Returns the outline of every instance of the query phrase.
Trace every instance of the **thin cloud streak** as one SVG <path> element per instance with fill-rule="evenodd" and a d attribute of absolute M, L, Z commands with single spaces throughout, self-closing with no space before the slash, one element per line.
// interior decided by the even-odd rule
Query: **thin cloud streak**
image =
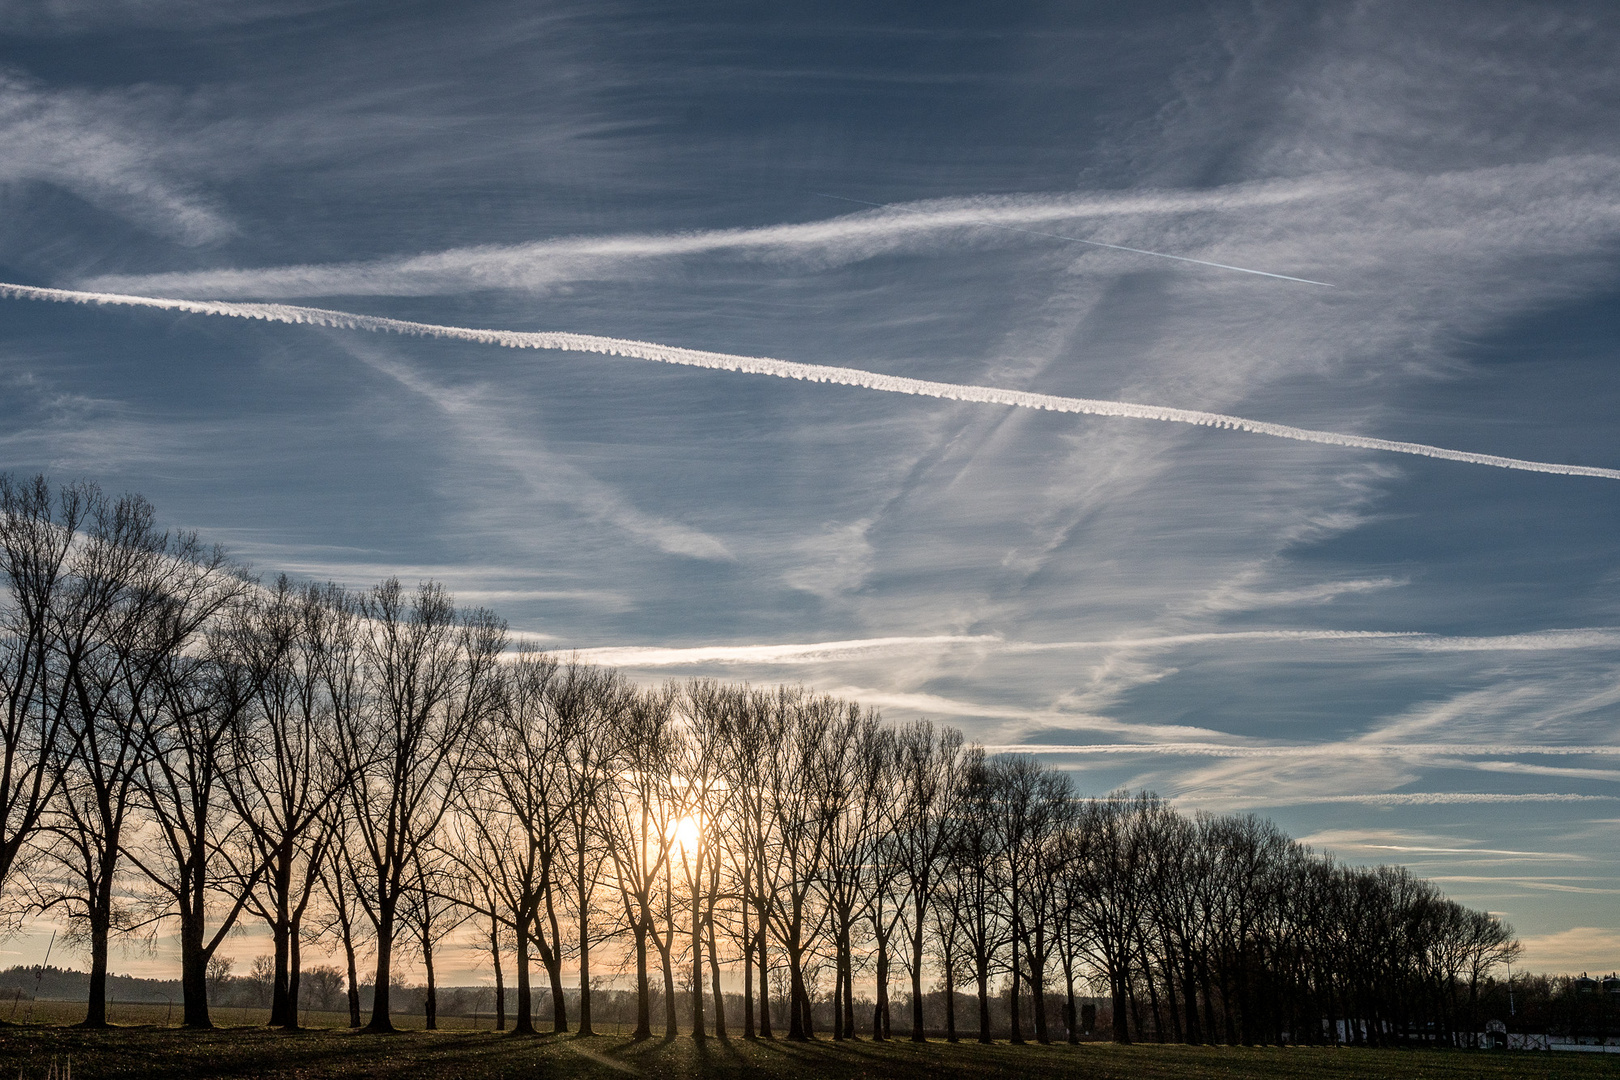
<path fill-rule="evenodd" d="M 1251 642 L 1381 644 L 1423 652 L 1554 651 L 1620 648 L 1620 629 L 1584 628 L 1498 636 L 1466 637 L 1431 635 L 1414 631 L 1277 630 L 1217 632 L 1057 642 L 1028 642 L 1005 639 L 993 634 L 965 635 L 896 636 L 823 642 L 682 647 L 630 646 L 602 646 L 580 650 L 580 657 L 594 663 L 636 667 L 699 666 L 709 664 L 799 665 L 865 657 L 869 654 L 964 648 L 1007 654 L 1124 649 L 1155 649 L 1206 644 Z"/>
<path fill-rule="evenodd" d="M 1013 225 L 1072 220 L 1256 209 L 1313 199 L 1352 188 L 1348 180 L 1260 185 L 1214 193 L 1165 193 L 1113 198 L 945 200 L 796 224 L 672 233 L 569 237 L 512 245 L 481 245 L 407 257 L 348 263 L 93 276 L 79 283 L 89 291 L 159 291 L 236 298 L 348 295 L 438 295 L 480 289 L 544 289 L 628 262 L 719 253 L 839 252 L 843 257 L 863 258 L 907 237 L 981 227 L 1028 232 Z"/>
<path fill-rule="evenodd" d="M 1042 231 L 1026 229 L 985 221 L 976 221 L 972 224 L 1028 235 L 1060 240 L 1119 251 L 1167 259 L 1276 279 L 1332 288 L 1331 283 L 1194 258 Z M 899 209 L 907 212 L 920 213 L 901 206 L 872 202 L 824 193 L 815 192 L 818 197 L 840 200 L 883 209 Z"/>
<path fill-rule="evenodd" d="M 1473 744 L 1447 743 L 1371 744 L 1352 742 L 1271 746 L 1185 742 L 1089 744 L 1055 744 L 1019 742 L 986 745 L 988 752 L 1048 755 L 1155 755 L 1230 758 L 1401 757 L 1480 757 L 1506 755 L 1591 756 L 1620 756 L 1620 746 L 1610 745 L 1579 746 L 1563 744 Z M 1608 773 L 1603 770 L 1559 770 L 1551 775 L 1585 775 L 1591 773 Z"/>
<path fill-rule="evenodd" d="M 1303 442 L 1384 451 L 1521 471 L 1620 480 L 1620 469 L 1532 461 L 1420 444 L 1302 428 L 1216 413 L 1134 403 L 1078 398 L 892 376 L 856 369 L 719 353 L 593 335 L 491 330 L 429 324 L 293 305 L 214 302 L 42 288 L 0 282 L 0 297 L 87 304 L 143 307 L 300 325 L 311 325 L 466 341 L 512 348 L 598 353 L 679 365 L 857 387 L 923 397 L 1060 412 L 1138 419 L 1229 429 Z"/>
<path fill-rule="evenodd" d="M 461 437 L 486 457 L 517 474 L 538 497 L 572 506 L 588 519 L 613 528 L 669 554 L 703 560 L 731 562 L 736 560 L 722 540 L 702 531 L 640 510 L 616 489 L 600 481 L 528 439 L 520 438 L 504 426 L 495 410 L 475 392 L 456 391 L 432 383 L 404 365 L 366 350 L 350 349 L 356 359 L 432 402 L 457 424 Z"/>
<path fill-rule="evenodd" d="M 1455 792 L 1415 792 L 1411 793 L 1380 793 L 1337 795 L 1312 795 L 1284 796 L 1271 799 L 1259 798 L 1247 801 L 1248 806 L 1288 806 L 1326 804 L 1353 804 L 1382 806 L 1461 805 L 1486 804 L 1620 802 L 1620 796 L 1565 793 L 1488 793 Z"/>
<path fill-rule="evenodd" d="M 627 647 L 611 646 L 582 649 L 573 654 L 583 661 L 607 666 L 646 667 L 687 666 L 710 664 L 759 664 L 782 665 L 806 664 L 868 657 L 872 654 L 920 648 L 949 647 L 969 645 L 993 646 L 1000 640 L 991 635 L 959 636 L 905 636 L 800 644 L 696 647 L 689 648 Z"/>

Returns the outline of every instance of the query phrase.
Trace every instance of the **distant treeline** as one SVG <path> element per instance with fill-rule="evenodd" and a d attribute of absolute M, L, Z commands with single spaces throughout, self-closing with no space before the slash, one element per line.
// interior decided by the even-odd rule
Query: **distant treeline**
<path fill-rule="evenodd" d="M 37 965 L 33 966 L 15 966 L 0 972 L 0 1017 L 7 1000 L 85 1000 L 89 989 L 89 976 L 86 972 L 53 966 Z M 178 1002 L 180 998 L 180 985 L 177 979 L 162 980 L 130 976 L 110 975 L 107 982 L 107 992 L 111 1000 L 123 1002 L 154 1003 Z"/>
<path fill-rule="evenodd" d="M 1216 1042 L 1445 1040 L 1476 1027 L 1479 990 L 1518 946 L 1498 918 L 1459 906 L 1401 868 L 1352 869 L 1311 852 L 1256 816 L 1185 816 L 1149 793 L 1082 797 L 1063 774 L 1023 755 L 992 756 L 926 721 L 891 726 L 862 706 L 793 687 L 759 688 L 700 680 L 647 688 L 574 658 L 509 649 L 504 624 L 489 610 L 459 610 L 441 587 L 386 581 L 367 591 L 254 579 L 193 536 L 161 533 L 144 499 L 108 499 L 92 486 L 0 479 L 0 700 L 7 768 L 0 797 L 0 897 L 15 914 L 62 918 L 89 955 L 89 1022 L 104 1023 L 111 938 L 178 930 L 185 1023 L 209 1024 L 209 985 L 229 975 L 220 948 L 243 919 L 264 921 L 275 943 L 267 971 L 273 1024 L 296 1025 L 300 998 L 317 980 L 300 955 L 312 939 L 335 953 L 352 1024 L 389 1029 L 397 959 L 408 951 L 426 971 L 421 1004 L 432 1027 L 439 1007 L 434 966 L 452 942 L 482 941 L 503 1027 L 510 974 L 514 1027 L 532 1031 L 539 977 L 554 1029 L 591 1031 L 603 976 L 630 977 L 637 1034 L 651 1035 L 656 1006 L 666 1031 L 748 1035 L 894 1035 L 891 985 L 908 985 L 900 1033 L 1077 1039 L 1089 1016 L 1082 1000 L 1095 988 L 1112 1038 Z M 363 1003 L 362 960 L 376 992 Z"/>

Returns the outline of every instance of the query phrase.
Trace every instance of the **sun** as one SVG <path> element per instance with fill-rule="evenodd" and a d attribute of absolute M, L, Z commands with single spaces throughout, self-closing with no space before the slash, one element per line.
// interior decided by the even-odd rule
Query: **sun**
<path fill-rule="evenodd" d="M 675 825 L 675 838 L 678 844 L 684 849 L 695 848 L 701 835 L 701 826 L 698 817 L 693 815 L 687 815 L 679 818 Z"/>

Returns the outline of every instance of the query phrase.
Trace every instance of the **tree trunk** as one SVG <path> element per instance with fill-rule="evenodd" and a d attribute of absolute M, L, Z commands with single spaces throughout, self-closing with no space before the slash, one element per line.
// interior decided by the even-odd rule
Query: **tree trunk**
<path fill-rule="evenodd" d="M 81 1027 L 102 1028 L 108 1026 L 106 1003 L 106 991 L 108 972 L 110 922 L 105 909 L 91 911 L 91 958 L 86 1018 Z"/>
<path fill-rule="evenodd" d="M 569 1030 L 565 995 L 562 983 L 561 958 L 561 929 L 551 892 L 546 890 L 546 919 L 551 931 L 549 944 L 543 934 L 539 933 L 539 921 L 536 917 L 536 943 L 540 949 L 542 961 L 546 967 L 549 979 L 552 1004 L 554 1033 L 564 1033 Z"/>
<path fill-rule="evenodd" d="M 433 959 L 433 951 L 428 934 L 424 932 L 422 944 L 427 987 L 424 1002 L 425 1028 L 430 1031 L 437 1030 L 437 1007 L 435 969 Z"/>
<path fill-rule="evenodd" d="M 1184 1031 L 1185 1042 L 1189 1045 L 1196 1045 L 1202 1041 L 1199 1023 L 1195 970 L 1191 957 L 1187 957 L 1184 964 L 1182 980 L 1182 1000 L 1185 1012 Z"/>
<path fill-rule="evenodd" d="M 768 978 L 768 950 L 766 918 L 763 906 L 761 906 L 757 928 L 759 999 L 759 1037 L 766 1039 L 773 1039 Z"/>
<path fill-rule="evenodd" d="M 581 1037 L 594 1035 L 591 1007 L 589 929 L 588 928 L 590 896 L 589 884 L 587 880 L 585 838 L 582 833 L 577 836 L 578 846 L 576 870 L 576 888 L 579 905 L 578 916 L 579 950 L 579 1018 L 578 1033 Z"/>
<path fill-rule="evenodd" d="M 887 937 L 880 932 L 877 941 L 876 970 L 876 998 L 873 1015 L 873 1041 L 883 1041 L 887 1038 L 888 1030 L 887 1020 L 889 1009 L 888 987 L 889 975 L 889 961 L 887 945 Z M 881 908 L 878 917 L 881 918 Z"/>
<path fill-rule="evenodd" d="M 925 902 L 920 889 L 914 889 L 914 928 L 912 938 L 911 977 L 912 999 L 912 1024 L 911 1041 L 916 1042 L 927 1041 L 924 1026 L 924 1006 L 922 990 L 922 965 L 923 961 Z"/>
<path fill-rule="evenodd" d="M 490 944 L 495 990 L 494 1010 L 496 1018 L 495 1031 L 504 1031 L 506 1026 L 506 1014 L 505 991 L 498 934 L 499 924 L 498 918 L 492 910 Z"/>
<path fill-rule="evenodd" d="M 181 960 L 184 1027 L 201 1029 L 212 1028 L 207 998 L 206 976 L 209 953 L 203 946 L 203 924 L 198 914 L 181 914 Z"/>
<path fill-rule="evenodd" d="M 1068 1043 L 1072 1045 L 1079 1043 L 1079 1035 L 1072 958 L 1064 956 L 1065 996 L 1065 1021 Z"/>
<path fill-rule="evenodd" d="M 1045 991 L 1045 971 L 1046 957 L 1044 935 L 1044 927 L 1038 922 L 1034 930 L 1035 947 L 1028 954 L 1030 969 L 1029 974 L 1032 999 L 1032 1009 L 1037 1042 L 1043 1045 L 1050 1044 Z"/>
<path fill-rule="evenodd" d="M 663 974 L 665 1014 L 665 1040 L 672 1040 L 678 1036 L 675 989 L 672 960 L 672 946 L 662 938 L 658 938 L 659 949 Z"/>
<path fill-rule="evenodd" d="M 728 1039 L 721 974 L 717 954 L 717 938 L 712 911 L 708 920 L 708 936 L 709 964 L 715 1013 L 714 1032 L 717 1038 L 724 1040 Z"/>
<path fill-rule="evenodd" d="M 342 924 L 342 942 L 346 959 L 348 983 L 347 992 L 349 1015 L 349 1025 L 352 1030 L 360 1028 L 362 1022 L 358 979 L 356 950 L 353 939 L 351 927 L 345 919 Z"/>
<path fill-rule="evenodd" d="M 289 922 L 288 968 L 286 1000 L 286 1020 L 284 1026 L 286 1030 L 297 1030 L 299 1026 L 299 1005 L 301 982 L 301 946 L 300 942 L 301 920 L 295 915 Z"/>
<path fill-rule="evenodd" d="M 692 1007 L 693 1011 L 692 1026 L 692 1038 L 702 1042 L 706 1037 L 704 1007 L 703 963 L 701 905 L 700 889 L 694 884 L 691 897 L 692 909 L 691 945 L 693 966 Z"/>
<path fill-rule="evenodd" d="M 533 1021 L 531 969 L 529 949 L 531 934 L 531 922 L 523 913 L 515 912 L 517 929 L 516 938 L 516 1013 L 513 1030 L 515 1035 L 531 1035 L 535 1033 Z M 496 931 L 492 926 L 492 951 L 496 956 L 496 976 L 498 992 L 501 985 L 498 956 L 499 948 L 495 945 Z M 505 1028 L 504 1002 L 499 1008 L 499 1031 Z"/>
<path fill-rule="evenodd" d="M 955 1043 L 959 1041 L 956 1022 L 956 997 L 953 959 L 948 949 L 944 967 L 946 1036 L 948 1042 Z"/>
<path fill-rule="evenodd" d="M 651 1038 L 650 1015 L 651 1008 L 647 934 L 648 930 L 644 921 L 638 921 L 635 928 L 635 944 L 637 975 L 637 1025 L 632 1037 L 637 1040 L 645 1040 Z"/>
<path fill-rule="evenodd" d="M 1115 1043 L 1124 1045 L 1132 1043 L 1129 1028 L 1129 1007 L 1126 990 L 1126 975 L 1116 969 L 1111 975 L 1112 1038 Z"/>
<path fill-rule="evenodd" d="M 988 956 L 976 956 L 975 960 L 979 1018 L 978 1043 L 987 1044 L 992 1041 L 990 1026 L 989 989 Z"/>
<path fill-rule="evenodd" d="M 390 896 L 379 897 L 379 918 L 377 928 L 377 959 L 372 1017 L 366 1027 L 367 1031 L 378 1033 L 390 1033 L 395 1030 L 391 1022 L 390 1009 L 390 994 L 392 947 L 394 942 L 395 898 Z"/>
<path fill-rule="evenodd" d="M 837 941 L 835 963 L 835 998 L 834 1039 L 855 1038 L 852 984 L 852 963 L 851 920 L 847 911 L 840 911 L 838 917 Z"/>
<path fill-rule="evenodd" d="M 1015 930 L 1011 948 L 1011 984 L 1009 1008 L 1009 1022 L 1010 1032 L 1009 1041 L 1014 1044 L 1023 1044 L 1025 1040 L 1022 1029 L 1020 993 L 1021 989 L 1018 953 L 1017 935 Z"/>
<path fill-rule="evenodd" d="M 292 868 L 290 853 L 284 848 L 276 853 L 274 875 L 271 885 L 274 892 L 275 909 L 272 927 L 274 963 L 271 1006 L 269 1026 L 289 1026 L 287 994 L 289 978 L 289 929 L 290 925 L 289 900 Z M 290 1026 L 296 1027 L 296 1017 L 292 1017 Z"/>
<path fill-rule="evenodd" d="M 807 1042 L 813 1038 L 813 1022 L 811 1016 L 811 1005 L 806 984 L 803 977 L 803 959 L 802 950 L 790 955 L 790 1039 Z"/>
<path fill-rule="evenodd" d="M 754 969 L 753 939 L 750 919 L 751 893 L 745 888 L 741 910 L 744 971 L 743 980 L 744 1038 L 753 1041 L 756 1037 L 756 1030 L 754 1008 L 754 987 L 753 983 Z M 745 880 L 749 879 L 748 868 L 745 866 L 743 874 Z"/>

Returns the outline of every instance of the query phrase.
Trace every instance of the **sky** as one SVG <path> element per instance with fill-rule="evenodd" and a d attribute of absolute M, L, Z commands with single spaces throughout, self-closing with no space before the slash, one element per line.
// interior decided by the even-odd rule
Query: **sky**
<path fill-rule="evenodd" d="M 0 282 L 80 292 L 313 307 L 448 327 L 581 334 L 1007 391 L 1162 407 L 1556 465 L 1620 470 L 1620 131 L 1620 19 L 1608 3 L 650 3 L 0 0 Z M 494 342 L 228 317 L 234 309 L 62 303 L 24 292 L 0 299 L 0 469 L 145 493 L 166 524 L 221 542 L 256 570 L 366 586 L 386 576 L 443 581 L 466 604 L 494 607 L 522 640 L 618 663 L 640 680 L 711 676 L 853 695 L 896 721 L 929 716 L 991 746 L 1037 752 L 1091 793 L 1149 786 L 1188 810 L 1256 812 L 1345 861 L 1403 863 L 1519 930 L 1531 969 L 1620 968 L 1620 482 L 1213 427 L 898 393 L 883 378 L 814 381 Z M 25 935 L 0 949 L 31 960 L 41 943 Z"/>

